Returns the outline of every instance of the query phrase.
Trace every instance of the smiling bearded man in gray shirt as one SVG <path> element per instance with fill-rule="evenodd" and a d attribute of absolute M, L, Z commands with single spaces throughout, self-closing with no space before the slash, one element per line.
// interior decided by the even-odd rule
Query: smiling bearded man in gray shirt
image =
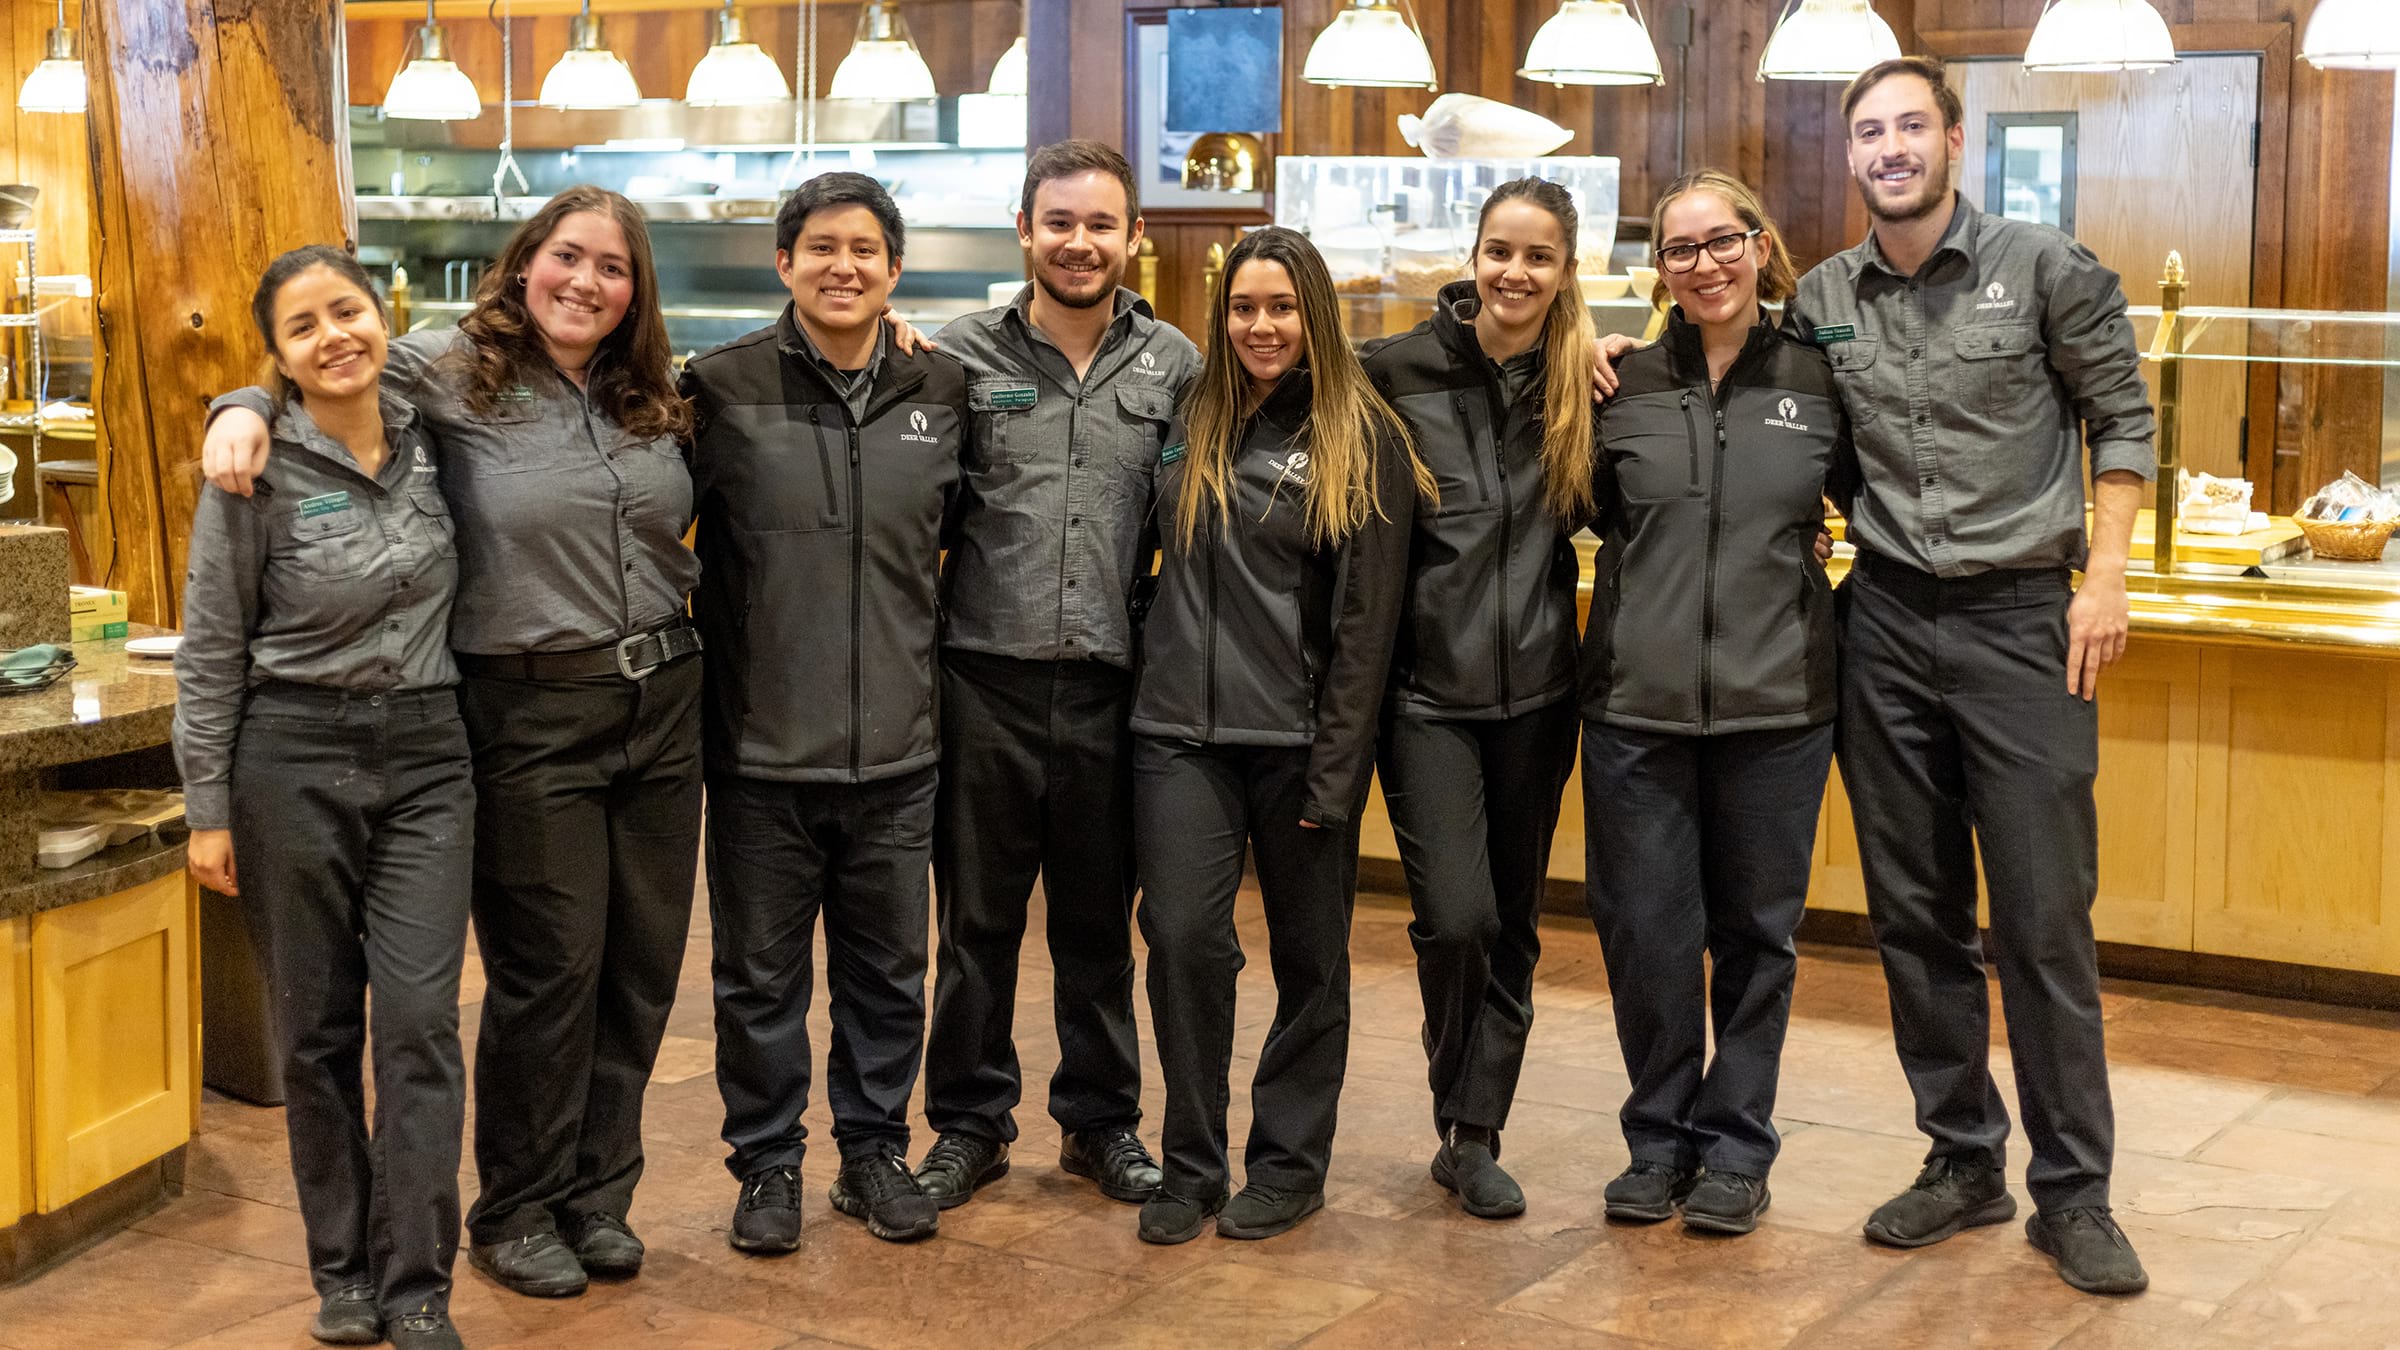
<path fill-rule="evenodd" d="M 1919 1247 L 2015 1214 L 2005 1181 L 2006 1111 L 1988 1068 L 1990 1010 L 1976 916 L 1979 843 L 2013 1059 L 2030 1148 L 2028 1237 L 2079 1290 L 2130 1294 L 2148 1279 L 2108 1208 L 2113 1135 L 2090 908 L 2097 890 L 2097 677 L 2125 648 L 2127 548 L 2145 481 L 2155 475 L 2154 425 L 2117 275 L 2059 230 L 1984 215 L 1950 189 L 1950 165 L 1963 151 L 1962 108 L 1937 62 L 1913 58 L 1883 63 L 1861 75 L 1843 97 L 1851 167 L 1874 221 L 1871 237 L 1805 276 L 1788 320 L 1827 351 L 1853 425 L 1863 481 L 1848 529 L 1860 555 L 1840 593 L 1843 625 L 1838 751 L 1855 816 L 1870 912 L 1887 975 L 1897 1048 L 1933 1149 L 1918 1181 L 1867 1220 L 1866 1236 L 1890 1246 Z M 2094 514 L 2086 548 L 2083 463 L 2088 441 Z"/>

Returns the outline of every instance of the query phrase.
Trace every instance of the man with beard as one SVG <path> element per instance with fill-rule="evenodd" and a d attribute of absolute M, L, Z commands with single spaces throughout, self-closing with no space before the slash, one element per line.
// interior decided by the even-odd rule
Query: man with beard
<path fill-rule="evenodd" d="M 1852 420 L 1863 480 L 1848 527 L 1859 556 L 1843 588 L 1838 750 L 1856 821 L 1872 921 L 1887 974 L 1897 1048 L 1932 1148 L 1920 1178 L 1866 1221 L 1868 1238 L 1912 1248 L 2015 1215 L 2004 1172 L 2008 1117 L 1988 1067 L 1990 1012 L 1977 919 L 1976 849 L 1980 844 L 2009 1041 L 2030 1146 L 2028 1238 L 2074 1287 L 2097 1293 L 2135 1293 L 2148 1277 L 2108 1208 L 2113 1132 L 2090 910 L 2097 888 L 2095 685 L 2127 641 L 2127 550 L 2144 482 L 2155 474 L 2154 428 L 2118 276 L 2060 230 L 1983 215 L 1950 188 L 1951 164 L 1963 153 L 1962 107 L 1937 61 L 1906 57 L 1865 71 L 1843 96 L 1850 166 L 1873 219 L 1870 237 L 1806 275 L 1787 321 L 1826 349 Z M 2082 475 L 2086 440 L 2094 486 L 2088 548 Z"/>
<path fill-rule="evenodd" d="M 1119 282 L 1142 233 L 1136 177 L 1122 154 L 1097 142 L 1073 139 L 1040 148 L 1029 158 L 1017 224 L 1034 279 L 1008 305 L 958 318 L 938 333 L 938 346 L 967 365 L 973 426 L 962 521 L 945 570 L 941 697 L 942 769 L 933 842 L 939 953 L 926 1059 L 926 1116 L 938 1136 L 916 1173 L 923 1192 L 950 1208 L 1006 1172 L 1022 1081 L 1012 1033 L 1020 950 L 1036 875 L 1044 886 L 1059 1057 L 1050 1081 L 1050 1112 L 1062 1130 L 1061 1166 L 1119 1201 L 1141 1203 L 1157 1188 L 1162 1174 L 1139 1139 L 1139 1050 L 1133 1008 L 1130 706 L 1135 633 L 1128 600 L 1149 552 L 1143 541 L 1151 484 L 1178 398 L 1200 364 L 1196 348 Z"/>

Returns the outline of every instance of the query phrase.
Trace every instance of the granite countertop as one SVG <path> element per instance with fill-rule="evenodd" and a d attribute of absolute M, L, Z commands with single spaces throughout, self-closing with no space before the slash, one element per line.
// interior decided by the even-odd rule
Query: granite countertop
<path fill-rule="evenodd" d="M 128 656 L 123 638 L 71 644 L 78 664 L 64 679 L 37 693 L 0 695 L 0 775 L 94 759 L 166 743 L 170 739 L 176 692 L 172 660 Z M 134 625 L 130 636 L 156 635 L 169 631 Z"/>

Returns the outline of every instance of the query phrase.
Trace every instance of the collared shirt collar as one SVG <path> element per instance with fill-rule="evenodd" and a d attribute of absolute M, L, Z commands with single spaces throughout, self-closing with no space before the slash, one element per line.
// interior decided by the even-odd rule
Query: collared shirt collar
<path fill-rule="evenodd" d="M 854 373 L 845 371 L 826 358 L 797 319 L 796 304 L 788 302 L 779 324 L 781 344 L 785 350 L 803 356 L 826 375 L 834 388 L 846 396 L 872 386 L 881 373 L 890 344 L 890 326 L 879 320 L 876 325 L 876 340 L 867 364 L 862 370 Z"/>
<path fill-rule="evenodd" d="M 1119 325 L 1131 326 L 1135 320 L 1154 320 L 1155 316 L 1151 306 L 1139 292 L 1120 285 L 1112 297 L 1111 333 L 1102 338 L 1103 347 Z M 1004 308 L 1003 321 L 1013 321 L 1022 326 L 1027 333 L 1040 332 L 1030 319 L 1030 306 L 1036 284 L 1027 281 Z"/>
<path fill-rule="evenodd" d="M 365 477 L 365 471 L 346 446 L 324 431 L 307 411 L 300 396 L 296 392 L 283 403 L 270 430 L 271 437 L 297 446 Z M 419 419 L 414 403 L 381 389 L 378 398 L 387 444 L 387 455 L 382 474 L 371 476 L 380 485 L 403 457 L 401 451 Z"/>
<path fill-rule="evenodd" d="M 1952 219 L 1927 259 L 1928 265 L 1945 253 L 1955 253 L 1972 264 L 1976 259 L 1977 225 L 1982 214 L 1964 194 L 1953 189 L 1954 208 Z M 1870 266 L 1903 280 L 1908 278 L 1888 261 L 1871 228 L 1868 237 L 1854 252 L 1850 278 L 1856 282 Z"/>

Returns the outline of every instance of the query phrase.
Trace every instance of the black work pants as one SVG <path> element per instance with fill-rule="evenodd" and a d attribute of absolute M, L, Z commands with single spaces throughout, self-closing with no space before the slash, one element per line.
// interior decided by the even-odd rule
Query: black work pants
<path fill-rule="evenodd" d="M 2097 890 L 2097 708 L 2065 690 L 2070 579 L 2064 571 L 1996 572 L 1947 581 L 1867 556 L 1842 586 L 1843 649 L 1839 753 L 1856 823 L 1870 912 L 1888 981 L 1897 1048 L 1934 1156 L 1972 1156 L 2003 1166 L 2009 1121 L 1988 1064 L 1990 1010 L 1977 914 L 1976 856 L 1980 847 L 2008 1035 L 2031 1153 L 2027 1188 L 2043 1210 L 2107 1204 L 2114 1131 L 2090 912 Z"/>
<path fill-rule="evenodd" d="M 313 1284 L 320 1295 L 358 1284 L 372 1286 L 385 1317 L 447 1309 L 459 1227 L 458 1171 L 465 1093 L 457 1000 L 468 920 L 474 795 L 466 734 L 452 689 L 376 694 L 270 683 L 252 691 L 238 733 L 231 784 L 235 861 L 244 909 L 268 966 L 284 1063 L 287 1129 Z M 371 1001 L 375 1104 L 370 1133 L 361 1074 Z"/>
<path fill-rule="evenodd" d="M 1349 1011 L 1348 943 L 1357 865 L 1357 827 L 1306 828 L 1301 823 L 1309 752 L 1306 748 L 1223 746 L 1137 736 L 1135 753 L 1137 842 L 1142 894 L 1138 916 L 1148 950 L 1147 985 L 1166 1096 L 1161 1146 L 1166 1192 L 1205 1201 L 1228 1189 L 1227 1115 L 1237 976 L 1245 964 L 1234 917 L 1246 846 L 1256 858 L 1277 1001 L 1252 1084 L 1252 1125 L 1245 1152 L 1246 1181 L 1292 1191 L 1321 1190 L 1327 1172 L 1347 1054 Z"/>
<path fill-rule="evenodd" d="M 1013 1030 L 1020 953 L 1037 874 L 1044 892 L 1058 1060 L 1050 1079 L 1049 1112 L 1065 1132 L 1132 1125 L 1139 1120 L 1140 1059 L 1133 1009 L 1132 737 L 1128 728 L 1133 676 L 1101 662 L 1027 661 L 953 649 L 942 654 L 941 781 L 936 800 L 932 853 L 939 950 L 925 1059 L 927 1121 L 937 1133 L 961 1132 L 1013 1142 L 1022 1083 Z"/>
<path fill-rule="evenodd" d="M 475 1154 L 481 1192 L 467 1220 L 471 1240 L 485 1245 L 574 1227 L 593 1214 L 624 1219 L 643 1166 L 642 1102 L 674 998 L 692 909 L 700 816 L 699 715 L 701 661 L 684 657 L 635 682 L 614 676 L 562 681 L 469 676 L 459 699 L 474 750 L 477 792 L 474 920 L 487 983 L 477 1044 Z"/>
<path fill-rule="evenodd" d="M 928 902 L 927 871 L 938 770 L 928 767 L 894 778 L 860 784 L 790 783 L 720 774 L 710 778 L 706 836 L 713 946 L 717 1067 L 730 1169 L 738 1179 L 768 1167 L 801 1165 L 807 1132 L 801 1122 L 811 1083 L 811 1049 L 807 1023 L 813 983 L 813 935 L 821 913 L 825 929 L 832 1032 L 825 1084 L 838 1149 L 845 1160 L 908 1149 L 906 1106 L 917 1076 L 923 1039 Z"/>
<path fill-rule="evenodd" d="M 1771 1120 L 1797 968 L 1794 936 L 1804 911 L 1816 831 L 1833 751 L 1832 726 L 1680 737 L 1589 722 L 1583 736 L 1588 901 L 1608 971 L 1618 1036 L 1632 1086 L 1619 1117 L 1633 1160 L 1765 1177 L 1781 1142 Z"/>
<path fill-rule="evenodd" d="M 1539 951 L 1538 916 L 1563 789 L 1573 767 L 1578 715 L 1572 700 L 1503 720 L 1456 720 L 1395 715 L 1384 728 L 1377 767 L 1412 901 L 1411 941 L 1416 953 L 1437 1134 L 1455 1123 L 1497 1131 L 1504 1127 L 1520 1073 L 1534 1010 L 1531 985 Z"/>

